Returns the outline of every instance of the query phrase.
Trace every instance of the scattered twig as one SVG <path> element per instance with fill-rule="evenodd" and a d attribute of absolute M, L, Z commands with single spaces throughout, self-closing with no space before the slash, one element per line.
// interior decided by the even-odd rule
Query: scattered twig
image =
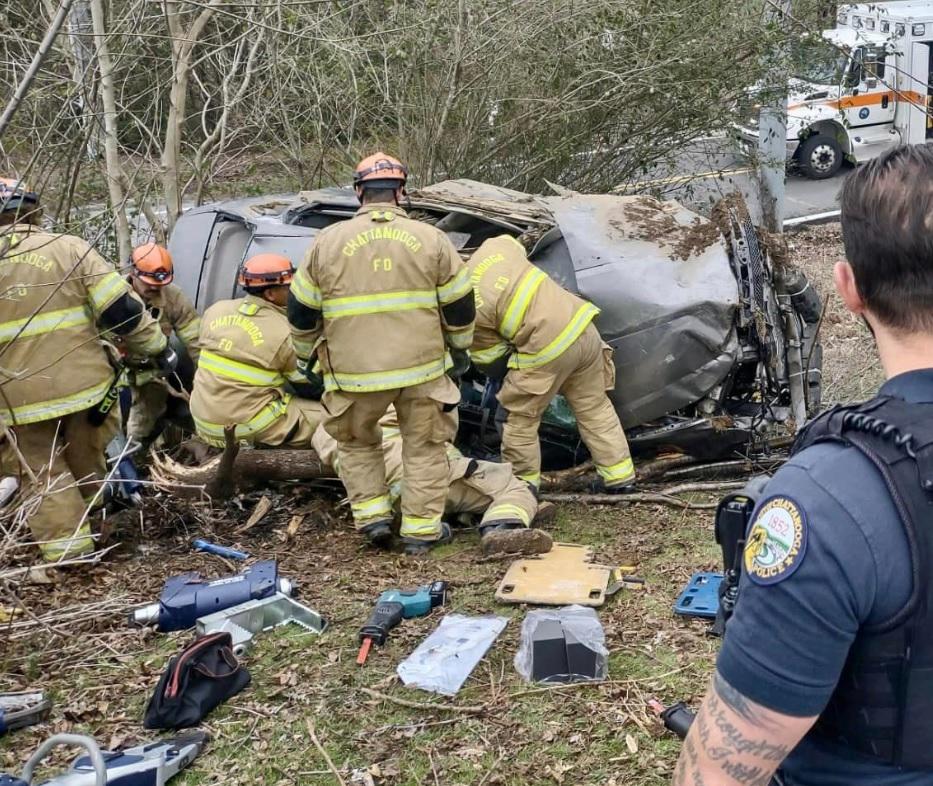
<path fill-rule="evenodd" d="M 243 526 L 236 530 L 238 534 L 243 533 L 248 531 L 258 524 L 273 507 L 271 500 L 267 496 L 263 495 L 253 510 L 247 521 Z"/>
<path fill-rule="evenodd" d="M 119 542 L 88 555 L 78 558 L 48 563 L 42 566 L 48 568 L 57 568 L 70 565 L 81 564 L 97 564 L 105 554 L 119 546 Z M 0 580 L 28 574 L 34 568 L 30 567 L 23 567 L 0 572 Z"/>
<path fill-rule="evenodd" d="M 377 700 L 387 701 L 406 708 L 428 711 L 438 711 L 457 712 L 467 714 L 484 714 L 488 708 L 484 705 L 457 705 L 426 702 L 417 702 L 391 696 L 368 688 L 363 687 L 359 690 Z"/>
<path fill-rule="evenodd" d="M 642 503 L 657 503 L 690 510 L 711 510 L 717 507 L 717 503 L 694 503 L 684 500 L 653 493 L 638 493 L 621 495 L 603 494 L 569 493 L 560 493 L 556 494 L 544 494 L 540 497 L 546 501 L 558 503 L 572 503 L 618 505 Z"/>
<path fill-rule="evenodd" d="M 317 736 L 314 727 L 310 718 L 306 718 L 306 724 L 309 735 L 313 743 L 324 759 L 330 771 L 341 786 L 346 786 L 346 783 L 338 770 L 333 763 L 329 755 L 322 745 Z"/>
<path fill-rule="evenodd" d="M 687 483 L 666 487 L 659 490 L 658 493 L 673 496 L 678 494 L 700 492 L 719 492 L 741 488 L 745 485 L 744 481 L 729 481 L 723 482 L 697 482 Z"/>
<path fill-rule="evenodd" d="M 480 781 L 478 786 L 484 786 L 487 782 L 505 756 L 505 751 L 503 750 L 496 759 Z"/>

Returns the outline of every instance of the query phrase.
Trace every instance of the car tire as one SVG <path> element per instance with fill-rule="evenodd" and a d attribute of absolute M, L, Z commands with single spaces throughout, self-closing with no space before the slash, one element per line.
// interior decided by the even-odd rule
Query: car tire
<path fill-rule="evenodd" d="M 843 160 L 843 154 L 840 146 L 836 139 L 830 136 L 821 134 L 813 134 L 804 140 L 799 147 L 797 164 L 802 173 L 807 177 L 813 179 L 827 179 L 832 177 L 840 170 Z"/>

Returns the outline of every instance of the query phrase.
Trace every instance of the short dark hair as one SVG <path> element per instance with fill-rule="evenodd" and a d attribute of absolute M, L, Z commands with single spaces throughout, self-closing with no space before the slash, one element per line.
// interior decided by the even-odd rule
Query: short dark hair
<path fill-rule="evenodd" d="M 897 147 L 861 166 L 847 178 L 841 193 L 841 226 L 846 255 L 853 270 L 858 291 L 868 309 L 889 328 L 910 332 L 933 332 L 933 142 L 918 145 Z"/>
<path fill-rule="evenodd" d="M 28 205 L 24 205 L 15 209 L 0 211 L 0 226 L 7 226 L 17 224 L 32 224 L 37 226 L 41 225 L 42 213 L 42 208 L 32 204 Z"/>
<path fill-rule="evenodd" d="M 376 188 L 364 188 L 362 191 L 361 204 L 377 203 L 393 203 L 394 205 L 396 189 Z"/>

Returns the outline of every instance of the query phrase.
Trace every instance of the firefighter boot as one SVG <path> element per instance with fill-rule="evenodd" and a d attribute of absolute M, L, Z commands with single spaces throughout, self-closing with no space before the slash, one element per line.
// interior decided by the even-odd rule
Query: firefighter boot
<path fill-rule="evenodd" d="M 379 548 L 386 548 L 390 545 L 393 535 L 391 528 L 391 520 L 387 519 L 383 519 L 361 526 L 358 531 L 364 535 L 370 544 Z"/>
<path fill-rule="evenodd" d="M 638 490 L 634 482 L 607 485 L 604 480 L 598 479 L 592 483 L 590 489 L 592 493 L 597 494 L 620 495 L 634 493 Z"/>
<path fill-rule="evenodd" d="M 410 537 L 403 537 L 402 541 L 405 545 L 405 552 L 407 556 L 417 556 L 424 555 L 434 547 L 451 542 L 452 538 L 452 531 L 449 525 L 445 522 L 441 522 L 441 534 L 436 540 L 426 540 Z"/>
<path fill-rule="evenodd" d="M 542 530 L 527 527 L 521 522 L 517 520 L 486 521 L 480 528 L 482 554 L 487 557 L 500 554 L 522 554 L 529 555 L 549 552 L 554 542 L 550 535 Z"/>

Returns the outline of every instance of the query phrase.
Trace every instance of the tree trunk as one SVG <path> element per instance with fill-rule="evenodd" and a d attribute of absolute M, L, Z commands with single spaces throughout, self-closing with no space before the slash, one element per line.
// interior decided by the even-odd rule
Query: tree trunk
<path fill-rule="evenodd" d="M 30 64 L 0 117 L 0 138 L 2 138 L 4 131 L 29 89 L 34 78 L 39 71 L 55 40 L 67 16 L 73 0 L 62 0 L 57 12 L 53 19 Z"/>
<path fill-rule="evenodd" d="M 91 9 L 100 75 L 100 91 L 103 108 L 105 163 L 105 170 L 109 194 L 113 212 L 120 259 L 125 260 L 129 258 L 131 251 L 131 237 L 126 211 L 126 181 L 119 154 L 116 99 L 113 75 L 113 66 L 108 47 L 104 12 L 102 0 L 91 0 Z"/>
<path fill-rule="evenodd" d="M 179 6 L 177 0 L 165 0 L 164 7 L 169 32 L 172 38 L 173 64 L 173 75 L 169 98 L 169 107 L 161 160 L 163 192 L 166 203 L 166 231 L 170 236 L 182 211 L 182 197 L 181 178 L 179 170 L 181 145 L 186 117 L 186 104 L 193 52 L 204 29 L 215 12 L 215 7 L 225 0 L 209 0 L 186 32 L 182 26 Z"/>
<path fill-rule="evenodd" d="M 151 467 L 152 477 L 158 487 L 178 496 L 194 499 L 206 496 L 216 499 L 223 499 L 270 481 L 297 480 L 311 480 L 337 477 L 333 469 L 323 464 L 314 450 L 275 449 L 269 450 L 248 449 L 240 451 L 231 439 L 223 453 L 197 466 L 185 466 L 167 456 L 154 455 Z"/>
<path fill-rule="evenodd" d="M 87 133 L 86 154 L 88 159 L 94 161 L 100 156 L 100 132 L 94 120 L 94 96 L 92 86 L 93 63 L 94 59 L 93 36 L 93 21 L 89 0 L 74 0 L 69 16 L 69 36 L 73 61 L 72 69 L 73 79 L 76 86 L 78 103 L 82 112 L 80 123 Z"/>

